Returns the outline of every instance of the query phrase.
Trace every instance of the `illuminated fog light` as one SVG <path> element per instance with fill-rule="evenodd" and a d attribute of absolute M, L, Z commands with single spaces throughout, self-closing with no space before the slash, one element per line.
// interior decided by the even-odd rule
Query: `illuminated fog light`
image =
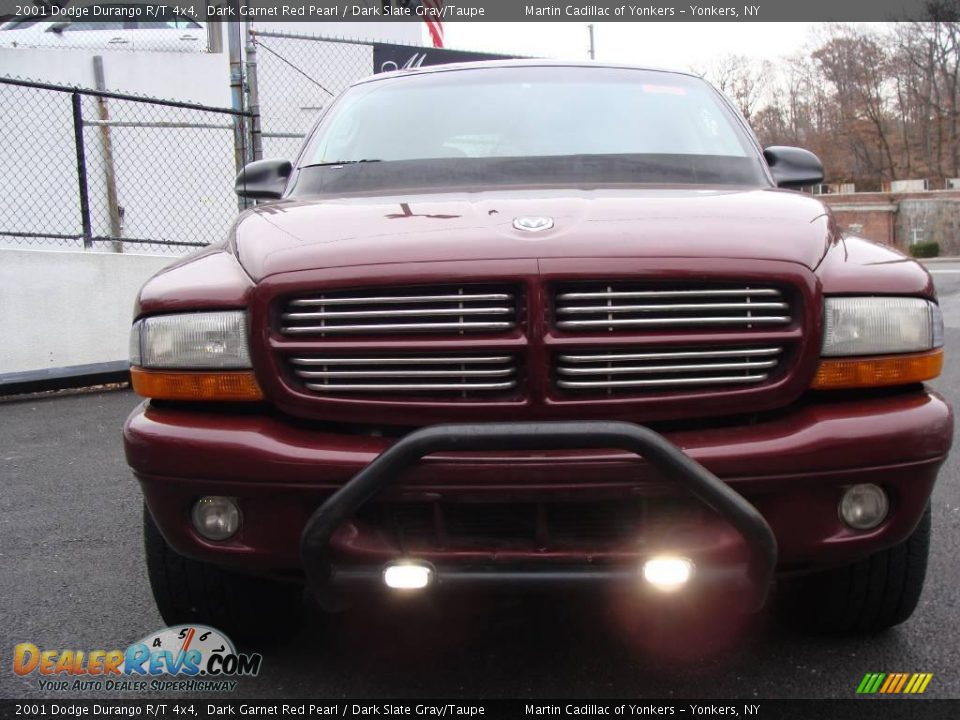
<path fill-rule="evenodd" d="M 839 510 L 841 517 L 848 526 L 859 530 L 868 530 L 876 527 L 886 518 L 889 508 L 889 500 L 883 489 L 873 484 L 859 484 L 849 488 L 844 494 L 840 502 Z"/>
<path fill-rule="evenodd" d="M 433 569 L 428 565 L 414 561 L 404 561 L 391 564 L 384 569 L 383 578 L 385 585 L 391 589 L 402 590 L 417 590 L 426 588 L 433 581 Z"/>
<path fill-rule="evenodd" d="M 218 541 L 227 539 L 236 533 L 241 523 L 240 511 L 234 499 L 226 497 L 214 496 L 207 496 L 199 499 L 195 504 L 192 511 L 192 523 L 199 534 L 208 539 Z"/>
<path fill-rule="evenodd" d="M 676 590 L 686 585 L 693 575 L 694 566 L 692 561 L 686 558 L 679 557 L 660 556 L 649 559 L 645 562 L 642 569 L 644 579 L 650 584 L 658 589 L 667 591 Z"/>

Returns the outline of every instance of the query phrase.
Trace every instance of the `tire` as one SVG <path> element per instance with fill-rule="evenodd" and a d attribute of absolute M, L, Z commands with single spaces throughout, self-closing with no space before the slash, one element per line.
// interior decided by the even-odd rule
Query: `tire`
<path fill-rule="evenodd" d="M 171 548 L 160 533 L 145 505 L 143 511 L 143 530 L 148 576 L 156 605 L 163 619 L 169 626 L 193 623 L 211 625 L 239 641 L 280 639 L 296 630 L 302 613 L 303 590 L 300 585 L 232 572 L 218 566 L 184 557 Z"/>
<path fill-rule="evenodd" d="M 918 605 L 925 579 L 931 533 L 931 509 L 929 503 L 919 524 L 910 537 L 900 544 L 851 565 L 826 571 L 794 580 L 785 587 L 787 608 L 791 616 L 807 628 L 822 632 L 878 632 L 902 623 L 910 617 Z"/>

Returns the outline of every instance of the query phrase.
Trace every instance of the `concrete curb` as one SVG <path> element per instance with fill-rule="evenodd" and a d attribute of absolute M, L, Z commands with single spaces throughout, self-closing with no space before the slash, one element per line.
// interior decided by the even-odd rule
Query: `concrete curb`
<path fill-rule="evenodd" d="M 109 383 L 129 382 L 129 361 L 117 361 L 58 368 L 49 368 L 40 370 L 0 374 L 0 397 L 14 395 L 72 388 L 80 388 Z"/>

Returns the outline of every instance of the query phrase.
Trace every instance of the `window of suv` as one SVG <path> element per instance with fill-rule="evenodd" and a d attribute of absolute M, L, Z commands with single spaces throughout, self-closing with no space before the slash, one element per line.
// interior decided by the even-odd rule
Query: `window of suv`
<path fill-rule="evenodd" d="M 393 188 L 528 184 L 552 185 L 673 184 L 771 186 L 760 151 L 747 126 L 716 90 L 702 79 L 679 73 L 604 66 L 505 65 L 400 74 L 360 83 L 344 93 L 312 132 L 296 165 L 304 172 L 294 186 L 293 194 L 359 192 Z"/>

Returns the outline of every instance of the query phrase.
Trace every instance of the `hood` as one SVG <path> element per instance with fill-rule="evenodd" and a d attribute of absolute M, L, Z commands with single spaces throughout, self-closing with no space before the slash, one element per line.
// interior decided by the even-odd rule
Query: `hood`
<path fill-rule="evenodd" d="M 530 188 L 507 190 L 336 198 L 302 198 L 263 205 L 241 215 L 234 230 L 239 261 L 256 282 L 270 275 L 292 271 L 386 263 L 594 257 L 710 258 L 780 260 L 797 263 L 811 269 L 816 268 L 836 230 L 826 206 L 810 196 L 781 190 L 645 189 L 562 190 Z M 526 216 L 553 218 L 553 228 L 534 232 L 514 229 L 514 219 Z"/>

